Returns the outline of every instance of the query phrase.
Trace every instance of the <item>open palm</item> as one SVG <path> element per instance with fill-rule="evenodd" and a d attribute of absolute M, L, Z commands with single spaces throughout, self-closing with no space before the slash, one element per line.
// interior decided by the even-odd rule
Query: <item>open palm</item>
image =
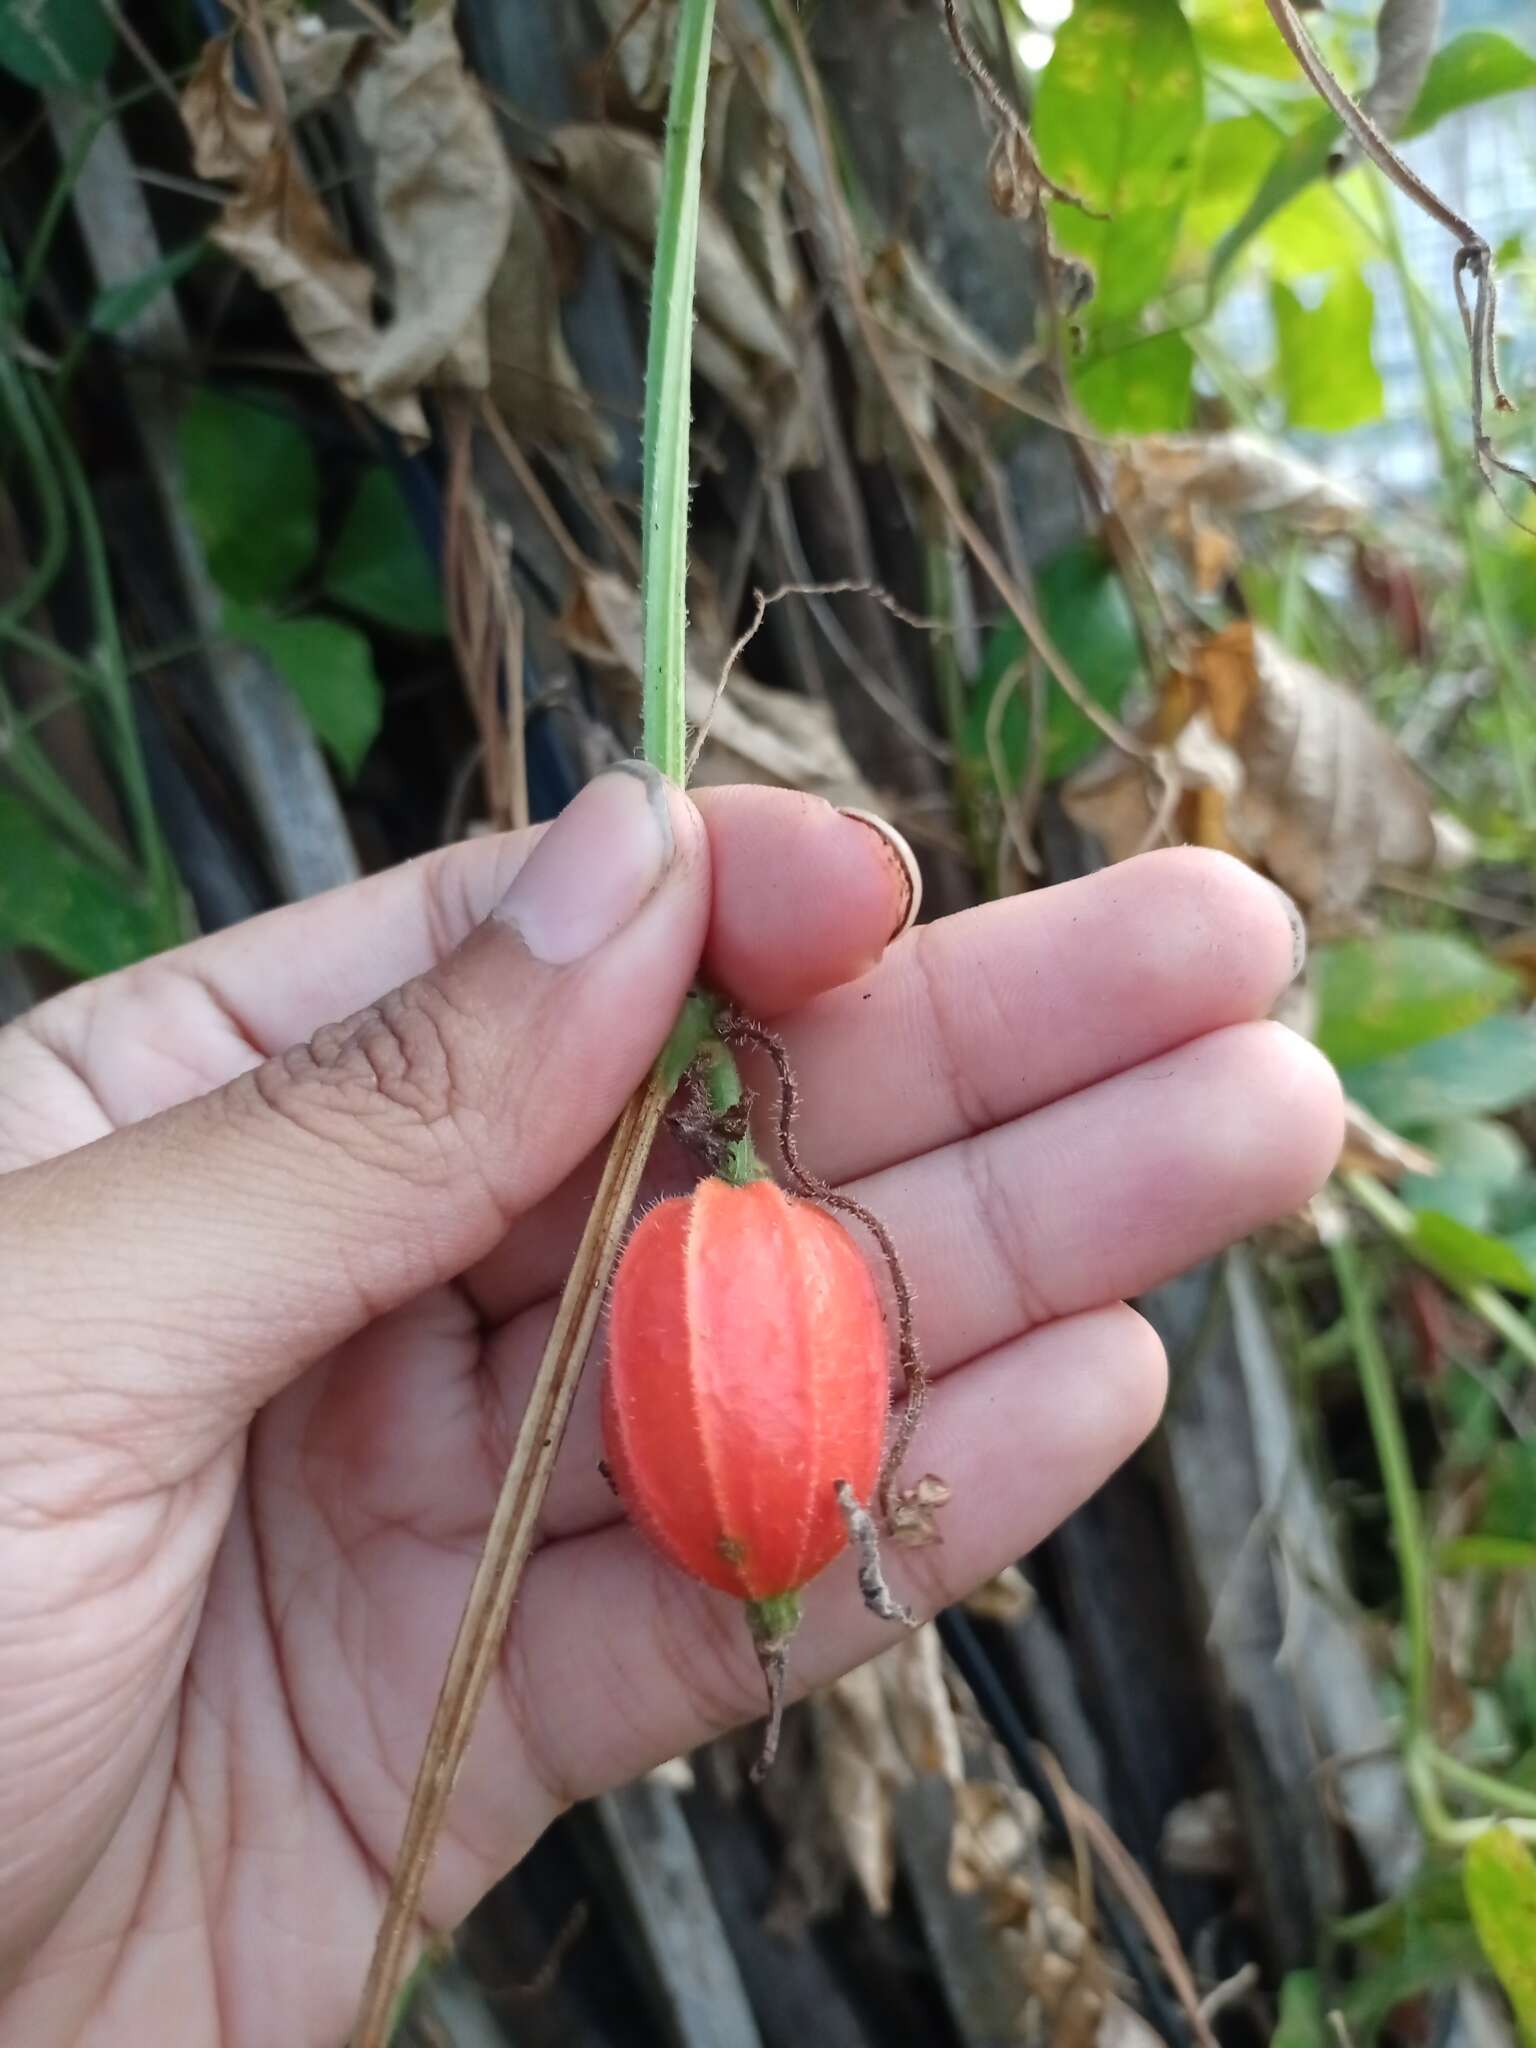
<path fill-rule="evenodd" d="M 1337 1086 L 1315 1052 L 1263 1018 L 1294 969 L 1292 928 L 1276 892 L 1222 857 L 1175 851 L 886 940 L 903 915 L 904 881 L 880 837 L 816 802 L 769 791 L 711 791 L 694 806 L 633 773 L 601 778 L 546 834 L 477 841 L 68 994 L 0 1036 L 0 2043 L 333 2044 L 345 2035 L 444 1661 L 596 1167 L 592 1153 L 653 1056 L 701 957 L 710 980 L 783 1030 L 801 1081 L 806 1162 L 882 1215 L 905 1255 L 936 1389 L 914 1459 L 952 1485 L 942 1547 L 893 1560 L 897 1591 L 928 1613 L 1033 1544 L 1102 1480 L 1152 1426 L 1163 1384 L 1158 1341 L 1121 1300 L 1296 1203 L 1326 1174 L 1338 1141 Z M 656 1563 L 624 1523 L 596 1468 L 595 1387 L 589 1374 L 425 1900 L 433 1925 L 454 1923 L 562 1807 L 758 1712 L 761 1681 L 735 1606 Z M 850 1570 L 835 1566 L 811 1589 L 793 1677 L 812 1686 L 882 1647 Z"/>

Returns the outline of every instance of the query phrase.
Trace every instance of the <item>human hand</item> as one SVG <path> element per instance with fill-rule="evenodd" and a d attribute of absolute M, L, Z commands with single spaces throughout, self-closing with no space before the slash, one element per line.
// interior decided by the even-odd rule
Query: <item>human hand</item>
<path fill-rule="evenodd" d="M 852 1190 L 887 1223 L 907 1263 L 934 1388 L 916 1456 L 953 1486 L 943 1547 L 891 1559 L 897 1592 L 928 1614 L 1031 1546 L 1104 1479 L 1154 1423 L 1164 1372 L 1157 1338 L 1121 1301 L 1305 1199 L 1330 1167 L 1340 1138 L 1337 1083 L 1313 1049 L 1263 1017 L 1294 971 L 1292 928 L 1276 891 L 1221 856 L 1173 851 L 886 940 L 904 912 L 904 883 L 880 837 L 809 799 L 753 789 L 671 794 L 638 772 L 596 782 L 547 833 L 473 842 L 68 993 L 0 1034 L 0 2048 L 107 2042 L 333 2045 L 350 2023 L 441 1671 L 608 1128 L 648 1068 L 696 971 L 784 1034 L 801 1084 L 806 1164 Z M 760 1676 L 736 1606 L 671 1572 L 628 1530 L 598 1472 L 595 1372 L 584 1382 L 502 1662 L 463 1772 L 425 1896 L 433 1925 L 454 1924 L 563 1807 L 760 1712 Z M 884 1646 L 848 1569 L 810 1588 L 793 1680 L 814 1686 Z"/>

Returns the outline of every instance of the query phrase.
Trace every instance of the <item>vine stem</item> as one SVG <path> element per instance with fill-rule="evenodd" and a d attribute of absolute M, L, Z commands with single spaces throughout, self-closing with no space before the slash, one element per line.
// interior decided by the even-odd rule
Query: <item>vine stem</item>
<path fill-rule="evenodd" d="M 699 1005 L 690 1002 L 651 1075 L 623 1113 L 562 1295 L 454 1642 L 408 1808 L 403 1836 L 352 2035 L 353 2048 L 387 2048 L 419 1933 L 421 1902 L 431 1858 L 485 1691 L 496 1667 L 516 1592 L 529 1556 L 577 1385 L 650 1151 L 669 1098 L 698 1045 Z M 708 63 L 713 34 L 714 0 L 681 0 L 666 141 L 651 311 L 644 451 L 644 754 L 652 764 L 681 785 L 686 769 L 685 653 L 689 435 L 693 299 Z"/>
<path fill-rule="evenodd" d="M 684 0 L 678 27 L 659 215 L 648 342 L 641 584 L 643 615 L 643 726 L 647 758 L 680 785 L 686 776 L 686 719 L 684 699 L 687 557 L 687 495 L 690 445 L 692 328 L 705 106 L 716 0 Z"/>

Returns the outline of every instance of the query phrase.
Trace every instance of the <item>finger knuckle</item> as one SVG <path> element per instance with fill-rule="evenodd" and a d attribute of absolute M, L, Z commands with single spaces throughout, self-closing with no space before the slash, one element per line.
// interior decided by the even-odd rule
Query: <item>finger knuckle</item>
<path fill-rule="evenodd" d="M 317 1139 L 341 1145 L 350 1155 L 415 1179 L 440 1177 L 473 1142 L 482 1121 L 486 1063 L 474 1021 L 460 1013 L 437 986 L 422 981 L 395 992 L 340 1024 L 324 1027 L 305 1044 L 254 1071 L 250 1082 L 264 1106 Z"/>

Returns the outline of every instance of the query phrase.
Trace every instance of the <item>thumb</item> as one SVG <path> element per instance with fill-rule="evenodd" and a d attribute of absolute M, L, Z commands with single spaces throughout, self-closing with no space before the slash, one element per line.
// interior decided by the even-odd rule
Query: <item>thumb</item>
<path fill-rule="evenodd" d="M 305 1365 L 377 1316 L 473 1264 L 598 1142 L 658 1053 L 695 971 L 709 912 L 708 842 L 694 807 L 653 771 L 631 763 L 592 781 L 541 838 L 495 913 L 435 970 L 223 1088 L 60 1158 L 0 1179 L 0 1233 L 10 1269 L 0 1312 L 0 1355 L 51 1433 L 73 1437 L 72 1416 L 98 1440 L 142 1446 L 148 1435 L 181 1467 L 196 1461 Z"/>

